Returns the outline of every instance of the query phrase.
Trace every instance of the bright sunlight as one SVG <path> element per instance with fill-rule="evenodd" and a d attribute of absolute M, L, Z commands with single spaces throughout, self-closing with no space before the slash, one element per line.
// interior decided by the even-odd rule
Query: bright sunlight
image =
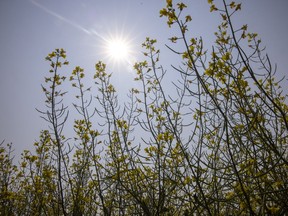
<path fill-rule="evenodd" d="M 109 58 L 111 58 L 111 60 L 118 62 L 123 61 L 127 61 L 129 60 L 129 56 L 131 53 L 131 49 L 129 44 L 125 39 L 119 38 L 113 38 L 109 40 L 108 39 L 107 44 L 106 51 L 108 55 Z"/>

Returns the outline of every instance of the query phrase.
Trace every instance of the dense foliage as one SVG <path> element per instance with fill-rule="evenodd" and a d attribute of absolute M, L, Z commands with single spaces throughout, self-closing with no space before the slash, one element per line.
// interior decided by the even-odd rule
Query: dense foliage
<path fill-rule="evenodd" d="M 168 95 L 165 91 L 164 79 L 166 73 L 160 63 L 156 40 L 148 38 L 143 44 L 146 60 L 135 64 L 135 80 L 142 87 L 131 89 L 128 102 L 123 106 L 119 103 L 116 90 L 111 81 L 111 74 L 106 71 L 106 66 L 102 61 L 96 64 L 94 78 L 95 86 L 85 87 L 85 70 L 77 66 L 69 78 L 73 88 L 78 91 L 73 105 L 79 115 L 72 126 L 67 124 L 69 113 L 68 103 L 65 99 L 67 89 L 62 88 L 62 83 L 67 81 L 62 69 L 67 63 L 64 49 L 56 49 L 45 58 L 50 63 L 51 69 L 42 86 L 46 99 L 45 103 L 47 110 L 39 110 L 44 120 L 48 122 L 49 129 L 41 131 L 39 141 L 34 144 L 36 152 L 24 151 L 18 165 L 12 161 L 12 147 L 1 144 L 0 155 L 1 176 L 0 181 L 0 215 L 284 215 L 288 214 L 288 156 L 287 152 L 288 118 L 287 100 L 275 75 L 275 70 L 268 57 L 261 48 L 261 41 L 255 33 L 248 33 L 247 25 L 234 26 L 231 20 L 241 8 L 241 4 L 233 2 L 208 0 L 211 12 L 220 13 L 221 22 L 216 33 L 213 47 L 205 49 L 201 38 L 191 38 L 188 28 L 192 18 L 186 11 L 186 4 L 166 0 L 166 7 L 160 11 L 160 16 L 166 19 L 169 27 L 179 27 L 179 34 L 172 37 L 170 50 L 183 59 L 173 70 L 178 80 L 170 84 L 169 88 L 174 88 L 176 95 Z M 75 137 L 65 138 L 63 127 L 74 127 Z M 176 50 L 172 47 L 183 47 L 183 50 Z"/>

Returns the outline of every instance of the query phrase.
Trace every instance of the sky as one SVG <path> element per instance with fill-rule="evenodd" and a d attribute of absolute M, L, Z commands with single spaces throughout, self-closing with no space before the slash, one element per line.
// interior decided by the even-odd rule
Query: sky
<path fill-rule="evenodd" d="M 18 0 L 0 0 L 0 120 L 0 142 L 5 139 L 5 143 L 13 143 L 16 155 L 26 149 L 31 149 L 34 142 L 38 139 L 40 130 L 47 129 L 47 124 L 34 108 L 43 109 L 44 97 L 40 87 L 44 80 L 44 76 L 48 74 L 49 64 L 44 60 L 46 55 L 56 48 L 64 48 L 67 52 L 67 59 L 71 64 L 65 69 L 68 77 L 75 66 L 79 65 L 84 68 L 87 73 L 93 73 L 95 63 L 101 60 L 107 63 L 109 69 L 114 75 L 120 94 L 126 94 L 128 86 L 133 86 L 133 78 L 132 61 L 143 59 L 141 52 L 141 44 L 147 36 L 158 40 L 158 46 L 161 50 L 161 61 L 167 68 L 168 72 L 173 70 L 168 66 L 175 61 L 175 57 L 165 47 L 165 43 L 169 43 L 167 39 L 175 34 L 174 29 L 169 29 L 164 19 L 159 17 L 159 10 L 165 6 L 165 0 Z M 243 0 L 242 11 L 235 19 L 236 23 L 247 24 L 250 30 L 259 34 L 273 63 L 277 63 L 278 71 L 281 76 L 286 74 L 288 54 L 288 46 L 287 42 L 288 24 L 288 0 Z M 187 0 L 192 17 L 192 35 L 203 36 L 204 42 L 209 47 L 214 38 L 213 33 L 216 29 L 219 20 L 217 14 L 211 14 L 206 0 Z M 107 56 L 105 45 L 107 41 L 116 37 L 123 37 L 130 45 L 131 51 L 129 61 L 116 62 Z"/>

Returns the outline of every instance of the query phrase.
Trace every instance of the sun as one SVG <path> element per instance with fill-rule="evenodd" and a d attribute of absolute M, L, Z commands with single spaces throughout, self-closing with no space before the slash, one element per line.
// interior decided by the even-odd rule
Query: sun
<path fill-rule="evenodd" d="M 120 71 L 124 69 L 129 71 L 129 72 L 133 70 L 133 67 L 138 58 L 137 36 L 133 30 L 133 28 L 128 29 L 123 26 L 121 28 L 117 25 L 115 25 L 115 29 L 111 27 L 108 31 L 103 30 L 101 34 L 97 33 L 97 36 L 101 38 L 101 42 L 97 46 L 97 51 L 101 56 L 102 60 L 112 69 L 115 70 Z"/>
<path fill-rule="evenodd" d="M 117 37 L 113 37 L 115 38 L 110 38 L 110 39 L 106 41 L 106 53 L 109 59 L 110 59 L 114 62 L 124 62 L 129 61 L 129 57 L 131 54 L 131 46 L 128 41 L 129 40 L 125 40 L 125 38 Z"/>
<path fill-rule="evenodd" d="M 115 63 L 125 63 L 129 62 L 130 57 L 132 53 L 131 43 L 129 43 L 129 41 L 123 37 L 119 37 L 115 36 L 114 37 L 110 37 L 110 38 L 106 40 L 105 51 L 106 55 L 109 59 L 110 60 Z"/>
<path fill-rule="evenodd" d="M 131 33 L 123 30 L 119 31 L 117 29 L 112 32 L 108 32 L 108 34 L 104 37 L 103 42 L 103 48 L 102 50 L 105 61 L 110 65 L 119 67 L 127 66 L 131 67 L 131 65 L 133 66 L 135 59 L 136 54 L 135 53 L 136 48 L 135 45 L 135 38 L 131 37 Z"/>

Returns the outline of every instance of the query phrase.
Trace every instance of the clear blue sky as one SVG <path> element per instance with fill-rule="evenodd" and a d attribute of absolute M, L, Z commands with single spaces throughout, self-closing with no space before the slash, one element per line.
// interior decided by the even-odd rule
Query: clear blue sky
<path fill-rule="evenodd" d="M 131 40 L 135 53 L 133 58 L 140 59 L 141 44 L 147 36 L 158 39 L 163 54 L 162 59 L 164 65 L 173 61 L 173 55 L 168 54 L 164 46 L 168 37 L 173 36 L 173 31 L 167 27 L 164 19 L 159 18 L 159 11 L 165 4 L 165 0 L 33 0 L 0 0 L 0 104 L 0 143 L 4 138 L 6 142 L 13 142 L 17 154 L 25 149 L 29 149 L 38 138 L 40 130 L 47 129 L 47 124 L 39 116 L 34 108 L 42 108 L 44 99 L 40 86 L 49 69 L 48 63 L 44 61 L 45 56 L 56 48 L 63 48 L 67 51 L 68 59 L 71 63 L 67 71 L 67 77 L 76 65 L 80 65 L 88 72 L 93 73 L 95 63 L 99 60 L 108 60 L 103 51 L 103 39 L 116 35 L 122 35 Z M 249 29 L 254 32 L 258 32 L 262 39 L 263 44 L 267 45 L 267 51 L 273 63 L 277 63 L 279 73 L 285 76 L 288 62 L 288 47 L 287 43 L 288 33 L 288 0 L 244 0 L 242 7 L 242 11 L 235 21 L 243 24 L 248 23 Z M 213 39 L 213 32 L 216 28 L 217 22 L 217 16 L 209 13 L 209 7 L 206 0 L 189 0 L 191 14 L 193 19 L 193 30 L 191 34 L 203 36 L 208 45 Z M 110 68 L 115 72 L 121 88 L 125 88 L 129 79 L 133 77 L 126 64 L 121 64 Z"/>

